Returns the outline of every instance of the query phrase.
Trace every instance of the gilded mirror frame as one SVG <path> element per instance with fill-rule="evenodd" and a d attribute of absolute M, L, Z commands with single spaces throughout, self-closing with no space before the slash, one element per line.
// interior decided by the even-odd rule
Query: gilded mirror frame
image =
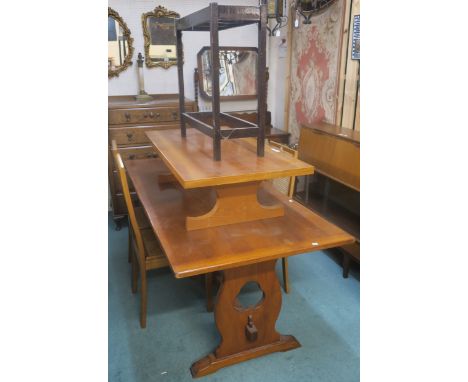
<path fill-rule="evenodd" d="M 108 6 L 108 17 L 114 18 L 121 26 L 123 30 L 123 34 L 126 38 L 128 46 L 128 53 L 125 58 L 123 64 L 116 69 L 108 69 L 108 78 L 118 77 L 120 73 L 128 68 L 132 63 L 133 51 L 134 53 L 133 40 L 130 31 L 127 25 L 117 11 Z"/>
<path fill-rule="evenodd" d="M 147 68 L 157 67 L 161 67 L 167 69 L 173 66 L 177 65 L 177 61 L 182 58 L 177 57 L 176 61 L 167 61 L 155 62 L 151 61 L 149 53 L 151 42 L 151 37 L 149 28 L 147 26 L 147 20 L 151 17 L 159 18 L 162 17 L 176 18 L 174 19 L 180 18 L 179 13 L 169 10 L 162 6 L 157 6 L 154 10 L 146 13 L 142 14 L 142 26 L 144 38 L 145 61 Z"/>
<path fill-rule="evenodd" d="M 211 50 L 211 46 L 204 46 L 197 54 L 197 59 L 198 77 L 199 75 L 198 84 L 199 92 L 202 98 L 206 99 L 210 99 L 213 97 L 208 93 L 203 85 L 203 74 L 202 55 L 207 51 Z M 231 101 L 246 100 L 257 99 L 257 90 L 254 94 L 227 95 L 221 95 L 219 100 L 226 101 Z M 254 52 L 258 54 L 258 47 L 219 46 L 219 51 L 234 51 L 232 50 L 241 51 L 249 51 Z M 257 70 L 257 68 L 254 69 Z"/>

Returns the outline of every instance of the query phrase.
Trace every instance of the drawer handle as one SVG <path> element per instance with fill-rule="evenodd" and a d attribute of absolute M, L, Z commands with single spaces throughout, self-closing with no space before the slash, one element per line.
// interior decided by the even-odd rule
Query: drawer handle
<path fill-rule="evenodd" d="M 154 112 L 150 112 L 150 117 L 153 118 L 154 118 Z"/>
<path fill-rule="evenodd" d="M 177 120 L 178 114 L 177 112 L 173 112 L 172 115 L 173 115 L 173 119 L 176 120 Z"/>
<path fill-rule="evenodd" d="M 131 141 L 133 138 L 133 133 L 128 132 L 127 134 L 126 134 L 129 141 Z"/>
<path fill-rule="evenodd" d="M 128 158 L 128 159 L 133 160 L 135 159 L 135 154 L 130 154 Z"/>
<path fill-rule="evenodd" d="M 147 153 L 147 157 L 150 158 L 156 158 L 156 154 L 154 153 Z"/>
<path fill-rule="evenodd" d="M 125 115 L 126 120 L 127 122 L 130 121 L 130 116 L 131 118 L 130 113 L 126 112 Z"/>
<path fill-rule="evenodd" d="M 145 112 L 143 116 L 145 117 L 143 118 L 145 118 L 149 117 L 148 116 L 147 112 L 146 114 Z"/>
<path fill-rule="evenodd" d="M 159 118 L 160 117 L 160 113 L 156 113 L 156 118 Z"/>

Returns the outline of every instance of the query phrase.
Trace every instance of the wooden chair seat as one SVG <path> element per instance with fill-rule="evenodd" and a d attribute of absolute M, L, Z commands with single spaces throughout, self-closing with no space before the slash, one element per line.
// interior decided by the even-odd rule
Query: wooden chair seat
<path fill-rule="evenodd" d="M 157 238 L 151 228 L 149 229 L 145 229 L 141 231 L 143 242 L 145 248 L 146 254 L 145 263 L 146 261 L 146 269 L 150 270 L 169 266 L 169 263 L 163 251 Z"/>

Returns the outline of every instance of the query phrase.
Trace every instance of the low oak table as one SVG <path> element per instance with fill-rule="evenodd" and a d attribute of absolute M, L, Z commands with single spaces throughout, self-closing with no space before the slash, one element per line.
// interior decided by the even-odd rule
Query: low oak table
<path fill-rule="evenodd" d="M 211 142 L 195 130 L 189 129 L 184 140 L 176 130 L 147 133 L 161 157 L 178 181 L 172 181 L 167 169 L 159 159 L 128 161 L 126 167 L 142 205 L 169 261 L 176 278 L 183 278 L 221 270 L 222 280 L 214 311 L 216 324 L 222 339 L 216 350 L 192 365 L 191 372 L 194 377 L 200 377 L 214 372 L 223 367 L 278 351 L 285 351 L 300 347 L 300 343 L 292 336 L 279 334 L 274 327 L 281 308 L 281 289 L 275 270 L 276 259 L 283 257 L 353 243 L 353 237 L 277 191 L 263 179 L 310 173 L 314 169 L 300 161 L 288 158 L 284 153 L 268 152 L 264 158 L 256 157 L 255 139 L 223 140 L 223 162 L 213 162 L 211 155 Z M 251 281 L 256 282 L 263 292 L 263 298 L 254 306 L 242 307 L 236 298 L 244 285 Z M 202 216 L 209 222 L 202 226 L 190 227 L 189 218 Z M 274 217 L 263 217 L 264 210 L 282 211 Z M 236 222 L 237 217 L 230 209 L 239 211 L 241 222 Z M 223 205 L 223 214 L 219 214 L 219 204 Z M 243 208 L 242 202 L 248 203 L 249 209 Z M 239 155 L 237 159 L 227 153 Z M 252 211 L 248 210 L 257 204 Z"/>

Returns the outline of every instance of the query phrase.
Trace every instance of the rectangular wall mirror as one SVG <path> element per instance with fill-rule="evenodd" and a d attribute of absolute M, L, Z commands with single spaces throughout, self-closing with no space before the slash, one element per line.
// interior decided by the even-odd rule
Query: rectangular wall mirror
<path fill-rule="evenodd" d="M 222 100 L 230 100 L 253 99 L 257 97 L 256 85 L 257 75 L 257 60 L 258 52 L 256 47 L 219 47 L 220 71 L 220 95 Z M 210 47 L 203 47 L 197 55 L 199 79 L 200 95 L 204 98 L 211 98 L 212 94 L 211 73 L 211 52 Z"/>
<path fill-rule="evenodd" d="M 146 67 L 161 67 L 165 69 L 177 64 L 176 43 L 176 37 L 175 22 L 179 15 L 178 13 L 168 10 L 162 6 L 158 6 L 153 11 L 142 14 L 142 24 L 144 36 Z"/>

